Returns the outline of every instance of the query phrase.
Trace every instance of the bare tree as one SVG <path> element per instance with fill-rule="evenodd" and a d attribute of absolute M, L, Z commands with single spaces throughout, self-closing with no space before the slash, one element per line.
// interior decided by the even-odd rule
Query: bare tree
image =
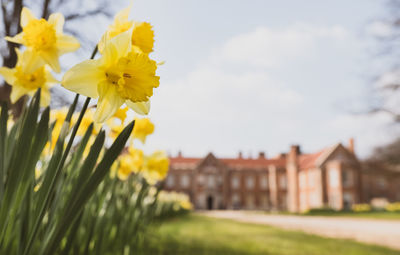
<path fill-rule="evenodd" d="M 377 85 L 374 91 L 375 96 L 370 104 L 370 108 L 368 112 L 372 114 L 383 112 L 391 115 L 395 123 L 400 123 L 400 0 L 387 0 L 386 4 L 387 6 L 387 13 L 386 17 L 380 20 L 380 22 L 387 32 L 376 36 L 380 50 L 380 56 L 384 58 L 384 63 L 388 66 L 387 70 L 376 77 L 375 81 Z"/>

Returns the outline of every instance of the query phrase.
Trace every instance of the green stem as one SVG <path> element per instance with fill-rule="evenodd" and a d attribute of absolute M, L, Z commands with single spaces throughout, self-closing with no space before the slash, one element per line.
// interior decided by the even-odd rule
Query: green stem
<path fill-rule="evenodd" d="M 63 168 L 68 155 L 79 127 L 90 101 L 90 97 L 87 97 L 84 104 L 77 121 L 75 125 L 66 148 L 63 154 L 62 158 L 57 167 L 55 176 L 52 180 L 44 201 L 43 205 L 40 209 L 39 215 L 36 221 L 28 242 L 24 250 L 23 255 L 27 255 L 36 237 L 36 235 L 39 229 L 39 226 L 44 216 L 46 211 L 46 207 L 47 207 L 50 200 L 50 196 L 51 192 L 54 188 L 57 180 Z M 98 49 L 97 44 L 92 53 L 91 58 L 92 60 L 96 54 Z M 71 119 L 72 111 L 68 113 L 66 120 Z M 80 94 L 76 94 L 75 100 L 77 100 Z"/>

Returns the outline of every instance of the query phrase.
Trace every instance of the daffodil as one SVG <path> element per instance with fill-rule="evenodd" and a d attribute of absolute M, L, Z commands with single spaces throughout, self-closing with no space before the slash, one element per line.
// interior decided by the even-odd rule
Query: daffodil
<path fill-rule="evenodd" d="M 50 139 L 47 143 L 43 151 L 44 156 L 49 156 L 54 149 L 59 136 L 61 132 L 62 126 L 67 115 L 68 110 L 66 108 L 62 108 L 60 109 L 52 110 L 50 113 L 50 120 L 55 122 L 51 135 Z M 71 127 L 72 123 L 70 123 Z"/>
<path fill-rule="evenodd" d="M 151 60 L 148 56 L 131 45 L 131 40 L 132 30 L 128 30 L 107 41 L 101 58 L 94 60 L 88 60 L 76 65 L 66 72 L 62 81 L 62 86 L 77 93 L 93 98 L 98 98 L 98 103 L 94 117 L 96 122 L 103 122 L 111 117 L 120 107 L 124 103 L 130 108 L 140 114 L 147 114 L 149 110 L 150 106 L 149 98 L 153 95 L 153 89 L 159 86 L 159 76 L 154 75 L 158 66 L 155 61 Z"/>
<path fill-rule="evenodd" d="M 116 111 L 114 115 L 114 117 L 119 119 L 122 122 L 120 123 L 124 123 L 125 120 L 127 116 L 128 107 L 124 107 L 126 108 L 121 108 Z"/>
<path fill-rule="evenodd" d="M 79 136 L 83 136 L 89 127 L 94 121 L 94 113 L 92 109 L 88 109 L 84 115 L 82 119 L 81 123 L 78 129 L 77 133 Z M 94 123 L 92 134 L 96 134 L 98 133 L 100 128 L 98 124 Z M 79 113 L 75 113 L 72 118 L 72 123 L 76 123 L 79 116 Z"/>
<path fill-rule="evenodd" d="M 101 53 L 104 51 L 106 41 L 132 28 L 131 42 L 133 46 L 138 48 L 144 53 L 148 54 L 153 51 L 154 43 L 154 32 L 150 23 L 146 22 L 140 22 L 132 21 L 128 20 L 131 7 L 127 7 L 115 15 L 113 24 L 109 26 L 108 30 L 106 32 L 103 36 L 98 46 Z"/>
<path fill-rule="evenodd" d="M 21 22 L 22 32 L 12 37 L 6 37 L 5 39 L 11 42 L 22 44 L 27 47 L 27 51 L 31 51 L 33 55 L 35 63 L 40 66 L 43 62 L 47 64 L 56 72 L 60 72 L 59 57 L 65 53 L 72 52 L 78 49 L 80 45 L 77 39 L 71 36 L 63 34 L 64 16 L 60 13 L 51 14 L 48 20 L 42 19 L 37 19 L 28 8 L 24 7 L 21 13 Z"/>
<path fill-rule="evenodd" d="M 143 151 L 139 150 L 140 149 L 129 148 L 127 153 L 121 156 L 121 157 L 117 174 L 118 178 L 122 180 L 126 180 L 129 176 L 129 175 L 133 173 L 137 173 L 142 170 L 143 162 Z"/>
<path fill-rule="evenodd" d="M 32 51 L 26 51 L 22 52 L 18 49 L 16 49 L 17 57 L 17 62 L 15 68 L 0 67 L 0 73 L 4 78 L 6 82 L 12 86 L 12 89 L 10 97 L 12 103 L 14 103 L 21 97 L 26 94 L 31 95 L 35 93 L 38 88 L 41 88 L 41 105 L 45 106 L 49 105 L 50 101 L 50 92 L 49 90 L 50 86 L 58 82 L 52 75 L 46 66 L 37 67 L 35 66 L 34 55 Z"/>
<path fill-rule="evenodd" d="M 169 160 L 165 152 L 161 151 L 157 151 L 155 152 L 149 156 L 145 156 L 144 161 L 143 167 L 141 172 L 149 184 L 154 184 L 158 181 L 159 181 L 163 180 L 166 176 L 168 172 L 169 166 Z"/>
<path fill-rule="evenodd" d="M 146 137 L 154 132 L 154 125 L 150 120 L 149 118 L 141 118 L 143 119 L 136 118 L 135 121 L 135 123 L 133 131 L 133 137 L 138 139 L 144 144 L 146 140 Z"/>

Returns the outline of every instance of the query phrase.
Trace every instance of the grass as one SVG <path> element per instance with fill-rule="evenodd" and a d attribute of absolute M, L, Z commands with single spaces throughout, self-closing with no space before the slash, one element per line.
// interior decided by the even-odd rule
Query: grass
<path fill-rule="evenodd" d="M 349 255 L 366 255 L 371 254 L 378 255 L 383 254 L 387 255 L 396 254 L 400 254 L 400 252 L 377 246 L 358 243 L 354 241 L 338 239 L 326 238 L 299 232 L 283 230 L 273 227 L 242 223 L 227 220 L 208 218 L 203 216 L 193 215 L 188 215 L 166 221 L 162 225 L 152 227 L 146 236 L 143 246 L 139 254 L 165 255 L 182 254 L 195 255 L 199 254 L 216 255 L 256 254 L 293 255 L 332 255 L 344 254 Z"/>
<path fill-rule="evenodd" d="M 375 219 L 396 220 L 400 220 L 400 212 L 375 211 L 367 212 L 362 212 L 342 211 L 330 212 L 319 211 L 317 212 L 310 212 L 299 215 L 308 216 L 330 216 L 349 217 L 366 218 Z"/>

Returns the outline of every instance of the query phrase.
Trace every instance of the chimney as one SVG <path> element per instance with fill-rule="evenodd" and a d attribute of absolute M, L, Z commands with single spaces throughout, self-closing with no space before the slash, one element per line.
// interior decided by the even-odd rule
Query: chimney
<path fill-rule="evenodd" d="M 261 151 L 260 153 L 259 151 L 259 159 L 265 159 L 266 157 L 265 156 L 265 152 Z"/>
<path fill-rule="evenodd" d="M 242 159 L 243 157 L 243 155 L 241 151 L 239 151 L 238 156 L 239 159 Z"/>
<path fill-rule="evenodd" d="M 178 153 L 178 157 L 181 158 L 182 157 L 182 153 L 179 149 Z"/>
<path fill-rule="evenodd" d="M 289 160 L 296 161 L 299 154 L 300 155 L 301 153 L 300 146 L 298 145 L 292 145 L 290 149 L 289 156 Z"/>
<path fill-rule="evenodd" d="M 355 153 L 354 146 L 354 138 L 350 138 L 348 142 L 348 150 L 352 153 L 354 154 Z"/>

